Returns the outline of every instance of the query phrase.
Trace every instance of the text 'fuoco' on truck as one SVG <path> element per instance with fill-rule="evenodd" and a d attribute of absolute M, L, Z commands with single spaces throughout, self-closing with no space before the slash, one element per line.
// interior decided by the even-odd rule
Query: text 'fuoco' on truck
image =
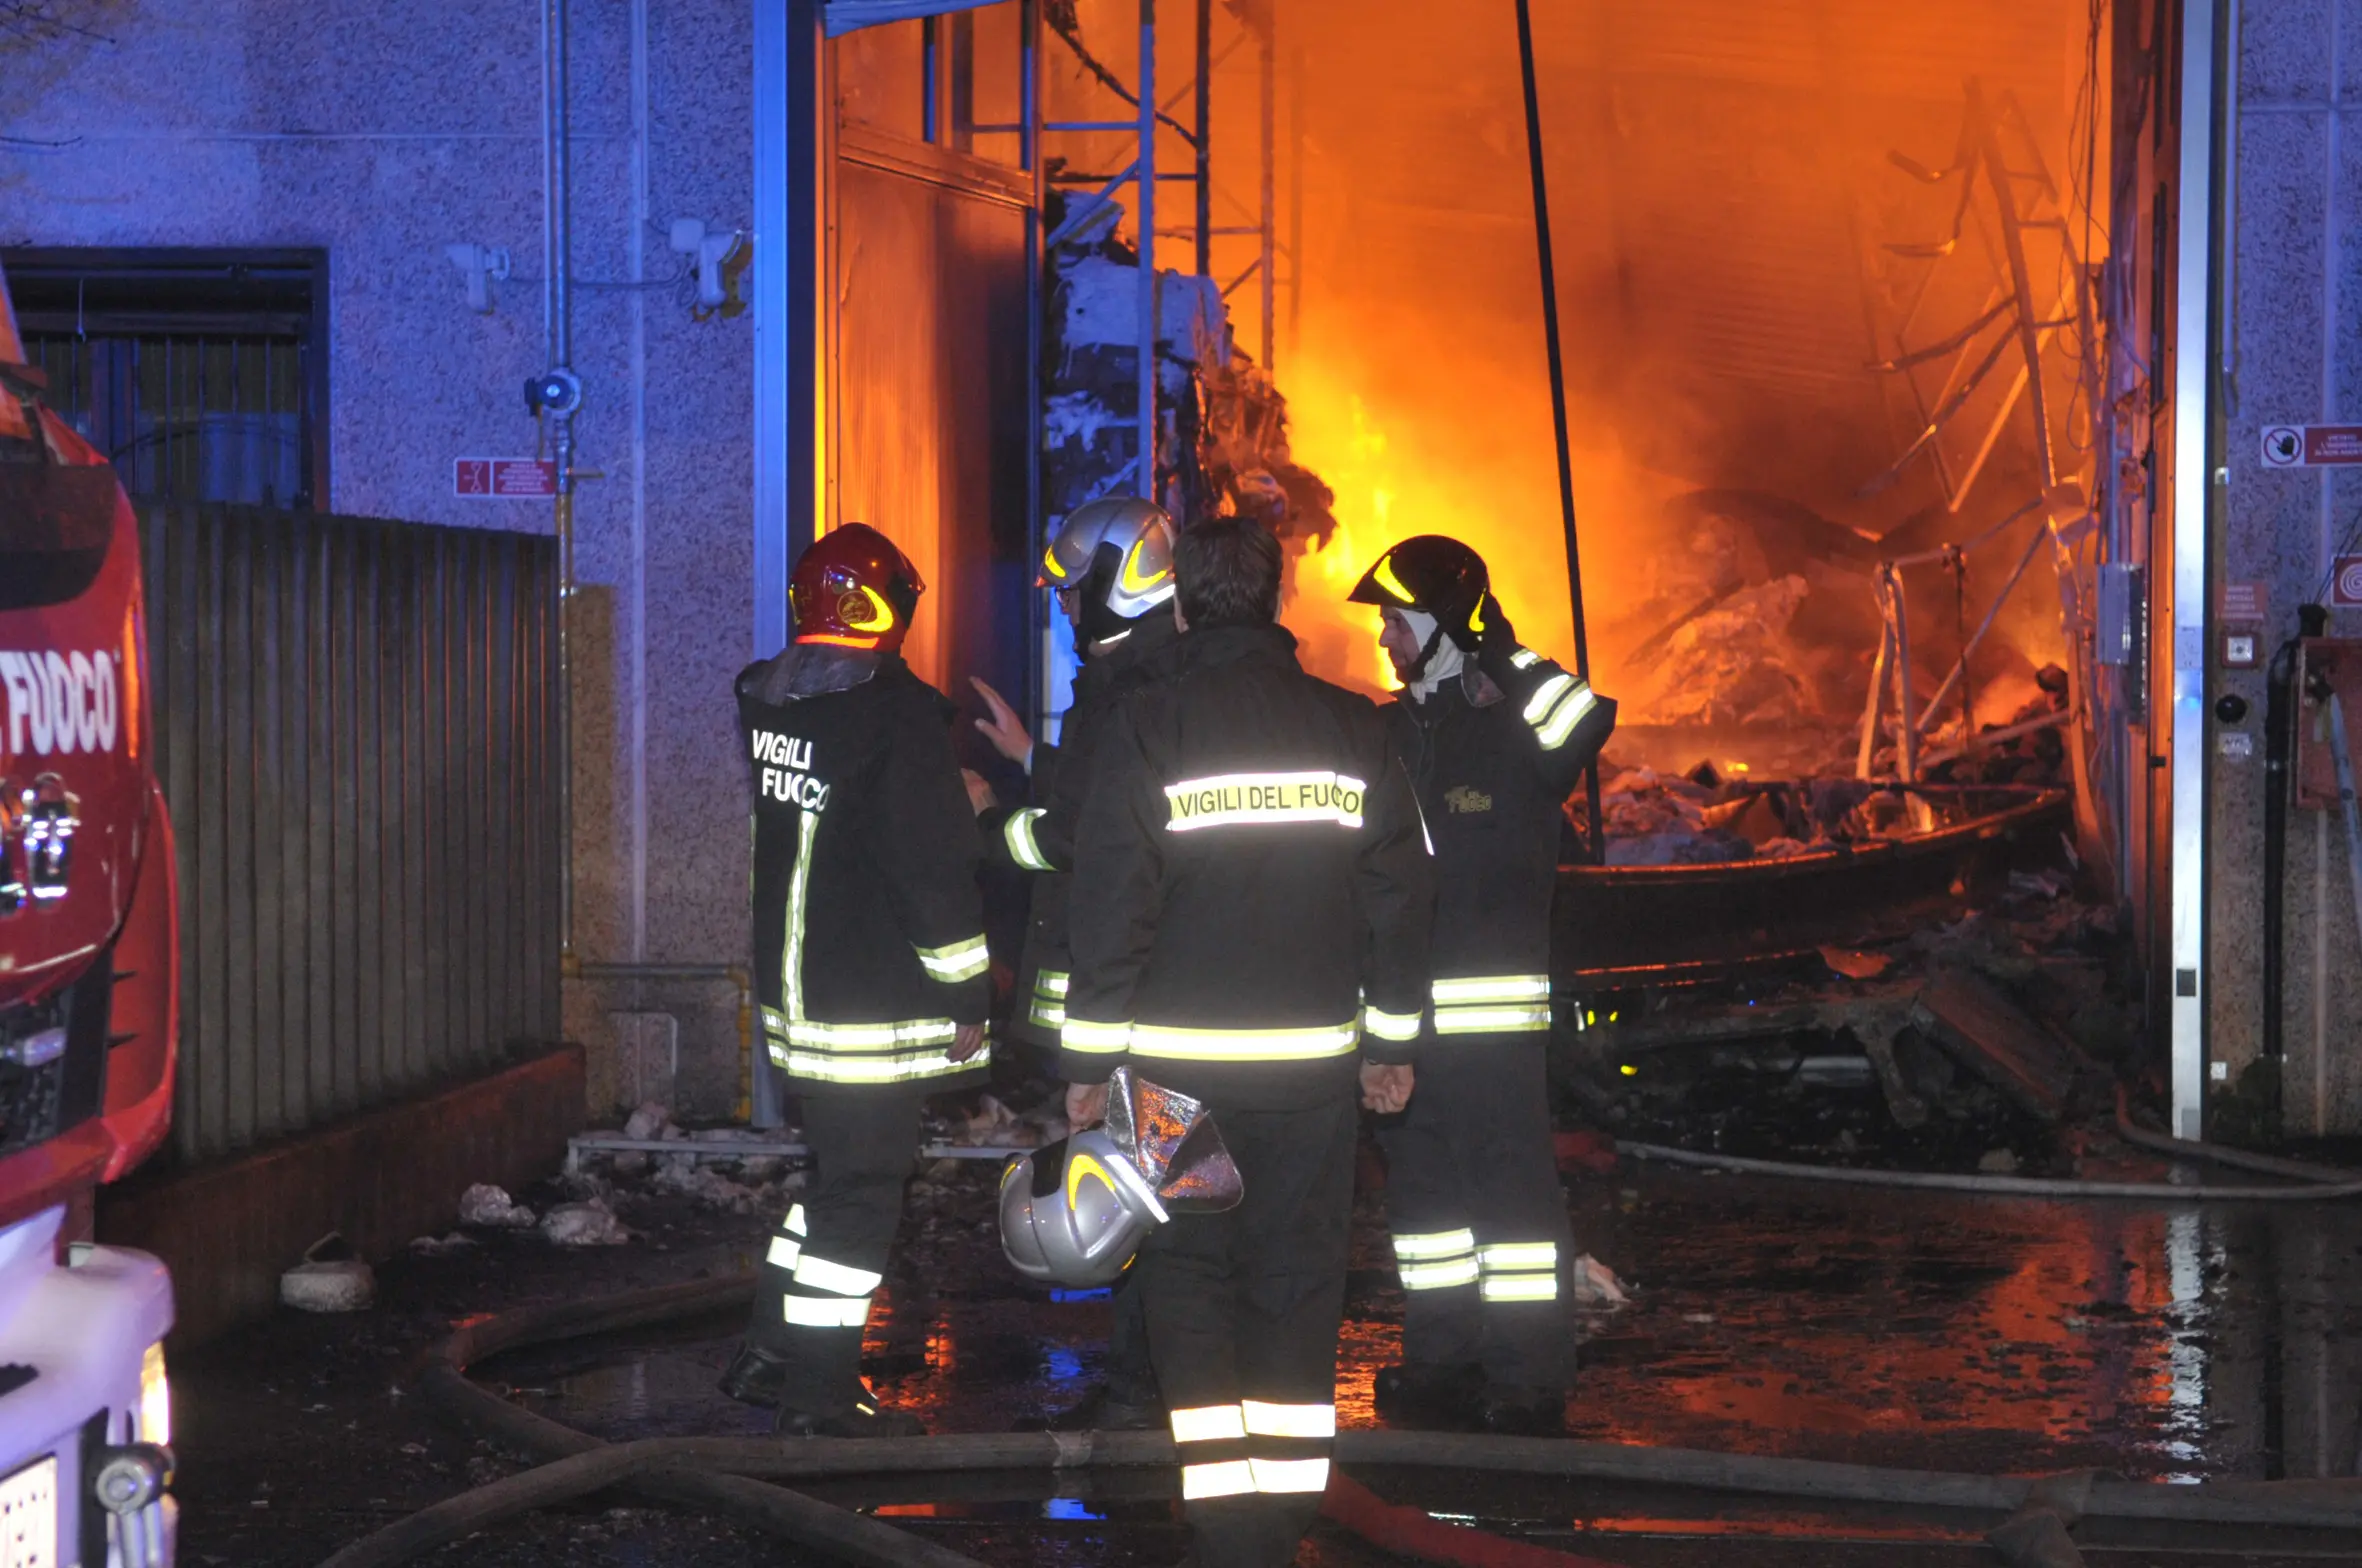
<path fill-rule="evenodd" d="M 95 1191 L 151 1154 L 166 1132 L 173 1093 L 178 953 L 174 844 L 153 766 L 137 519 L 107 461 L 43 404 L 44 377 L 28 364 L 4 290 L 0 288 L 0 1515 L 8 1533 L 0 1557 L 23 1568 L 164 1568 L 173 1558 L 169 1400 L 161 1342 L 174 1317 L 167 1269 L 149 1254 L 90 1244 Z"/>

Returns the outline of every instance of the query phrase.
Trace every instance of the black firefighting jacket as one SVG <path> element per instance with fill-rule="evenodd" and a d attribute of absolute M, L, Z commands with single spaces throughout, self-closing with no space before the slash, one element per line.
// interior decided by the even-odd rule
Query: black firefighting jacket
<path fill-rule="evenodd" d="M 1550 1029 L 1550 912 L 1556 884 L 1564 802 L 1613 729 L 1615 705 L 1555 663 L 1520 647 L 1493 650 L 1422 700 L 1402 693 L 1388 711 L 1392 735 L 1412 779 L 1433 840 L 1438 894 L 1432 965 L 1433 1026 L 1442 1049 L 1453 1036 L 1531 1033 L 1539 1040 Z"/>
<path fill-rule="evenodd" d="M 1118 644 L 1095 651 L 1078 672 L 1056 746 L 1036 746 L 1032 776 L 1034 805 L 1014 811 L 999 807 L 982 814 L 986 855 L 1033 873 L 1028 930 L 1018 980 L 1012 1031 L 1030 1043 L 1055 1051 L 1063 1021 L 1071 967 L 1068 951 L 1068 905 L 1075 835 L 1090 788 L 1094 755 L 1123 694 L 1159 677 L 1168 667 L 1181 637 L 1168 612 L 1147 614 Z"/>
<path fill-rule="evenodd" d="M 1226 1108 L 1283 1110 L 1353 1094 L 1359 1058 L 1408 1062 L 1421 1033 L 1433 896 L 1431 865 L 1411 788 L 1373 703 L 1304 673 L 1283 628 L 1216 628 L 1183 635 L 1167 676 L 1122 698 L 1098 752 L 1078 833 L 1069 914 L 1073 969 L 1059 1065 L 1069 1082 L 1098 1082 L 1127 1060 L 1144 1078 Z"/>
<path fill-rule="evenodd" d="M 771 1057 L 801 1090 L 924 1082 L 931 1093 L 984 1069 L 983 1052 L 962 1065 L 948 1059 L 956 1024 L 981 1023 L 987 1015 L 989 967 L 976 876 L 979 862 L 973 816 L 949 737 L 953 706 L 894 655 L 799 644 L 742 672 L 735 687 L 753 778 L 753 951 L 761 1024 Z"/>

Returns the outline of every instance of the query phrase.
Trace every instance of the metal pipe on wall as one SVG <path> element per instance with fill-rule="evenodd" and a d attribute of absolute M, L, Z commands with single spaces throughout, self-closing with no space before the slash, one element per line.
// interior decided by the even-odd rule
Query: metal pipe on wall
<path fill-rule="evenodd" d="M 541 391 L 545 399 L 555 390 L 555 400 L 548 402 L 556 476 L 553 516 L 559 556 L 556 672 L 559 703 L 559 924 L 561 969 L 574 966 L 574 905 L 572 763 L 573 720 L 570 608 L 575 586 L 573 551 L 573 414 L 580 392 L 571 372 L 570 227 L 570 126 L 568 118 L 568 0 L 545 0 L 544 26 L 545 78 L 545 275 L 548 366 Z"/>
<path fill-rule="evenodd" d="M 1156 138 L 1157 134 L 1155 72 L 1155 0 L 1139 0 L 1138 87 L 1139 151 L 1136 172 L 1138 196 L 1138 380 L 1136 494 L 1153 503 L 1157 502 L 1157 436 L 1158 432 L 1156 342 L 1158 334 L 1159 283 L 1155 255 Z"/>

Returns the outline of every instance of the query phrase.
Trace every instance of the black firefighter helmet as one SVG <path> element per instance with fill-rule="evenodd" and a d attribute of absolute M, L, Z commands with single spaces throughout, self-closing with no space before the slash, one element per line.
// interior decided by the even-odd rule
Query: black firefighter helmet
<path fill-rule="evenodd" d="M 1349 594 L 1350 601 L 1418 612 L 1432 617 L 1436 623 L 1415 666 L 1404 675 L 1415 681 L 1446 635 L 1465 648 L 1473 646 L 1472 622 L 1490 589 L 1488 570 L 1481 556 L 1466 544 L 1447 536 L 1430 534 L 1410 537 L 1386 549 Z"/>

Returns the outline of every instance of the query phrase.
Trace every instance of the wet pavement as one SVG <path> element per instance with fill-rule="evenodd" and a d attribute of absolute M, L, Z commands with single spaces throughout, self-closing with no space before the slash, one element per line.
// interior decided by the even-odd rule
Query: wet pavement
<path fill-rule="evenodd" d="M 1623 1309 L 1583 1309 L 1584 1371 L 1569 1423 L 1576 1437 L 1939 1469 L 2021 1473 L 2095 1466 L 2142 1480 L 2355 1475 L 2362 1441 L 2362 1209 L 2324 1205 L 2173 1208 L 1862 1192 L 1631 1166 L 1568 1181 L 1578 1240 L 1633 1290 Z M 569 1252 L 508 1235 L 454 1256 L 401 1258 L 382 1272 L 383 1306 L 352 1319 L 278 1318 L 183 1360 L 180 1370 L 188 1562 L 303 1565 L 400 1514 L 518 1465 L 441 1425 L 408 1392 L 420 1355 L 459 1315 L 751 1267 L 766 1218 L 694 1211 L 681 1198 L 639 1198 L 620 1205 L 642 1237 L 626 1247 Z M 915 1183 L 901 1249 L 865 1346 L 872 1385 L 940 1431 L 1002 1431 L 1077 1398 L 1097 1374 L 1108 1312 L 1103 1299 L 1055 1299 L 1007 1270 L 991 1230 L 992 1167 L 943 1162 Z M 1460 1474 L 1369 1474 L 1381 1494 L 1558 1547 L 1636 1565 L 1993 1563 L 1983 1518 Z M 822 1494 L 884 1514 L 989 1563 L 1162 1568 L 1183 1546 L 1162 1476 L 1134 1473 L 1090 1478 L 1008 1475 L 834 1485 Z M 604 1437 L 760 1431 L 761 1419 L 712 1392 L 737 1326 L 726 1319 L 506 1356 L 480 1372 L 538 1411 Z M 773 1563 L 797 1560 L 723 1526 L 656 1511 L 588 1506 L 515 1524 L 430 1560 L 484 1565 Z M 1338 1384 L 1341 1421 L 1368 1425 L 1370 1375 L 1395 1355 L 1398 1312 L 1373 1155 L 1366 1159 Z M 2260 1563 L 2362 1558 L 2362 1540 L 2084 1527 L 2093 1562 Z M 1319 1568 L 1395 1561 L 1324 1527 L 1300 1561 Z M 2162 1163 L 2130 1160 L 2096 1174 L 2163 1175 Z"/>

